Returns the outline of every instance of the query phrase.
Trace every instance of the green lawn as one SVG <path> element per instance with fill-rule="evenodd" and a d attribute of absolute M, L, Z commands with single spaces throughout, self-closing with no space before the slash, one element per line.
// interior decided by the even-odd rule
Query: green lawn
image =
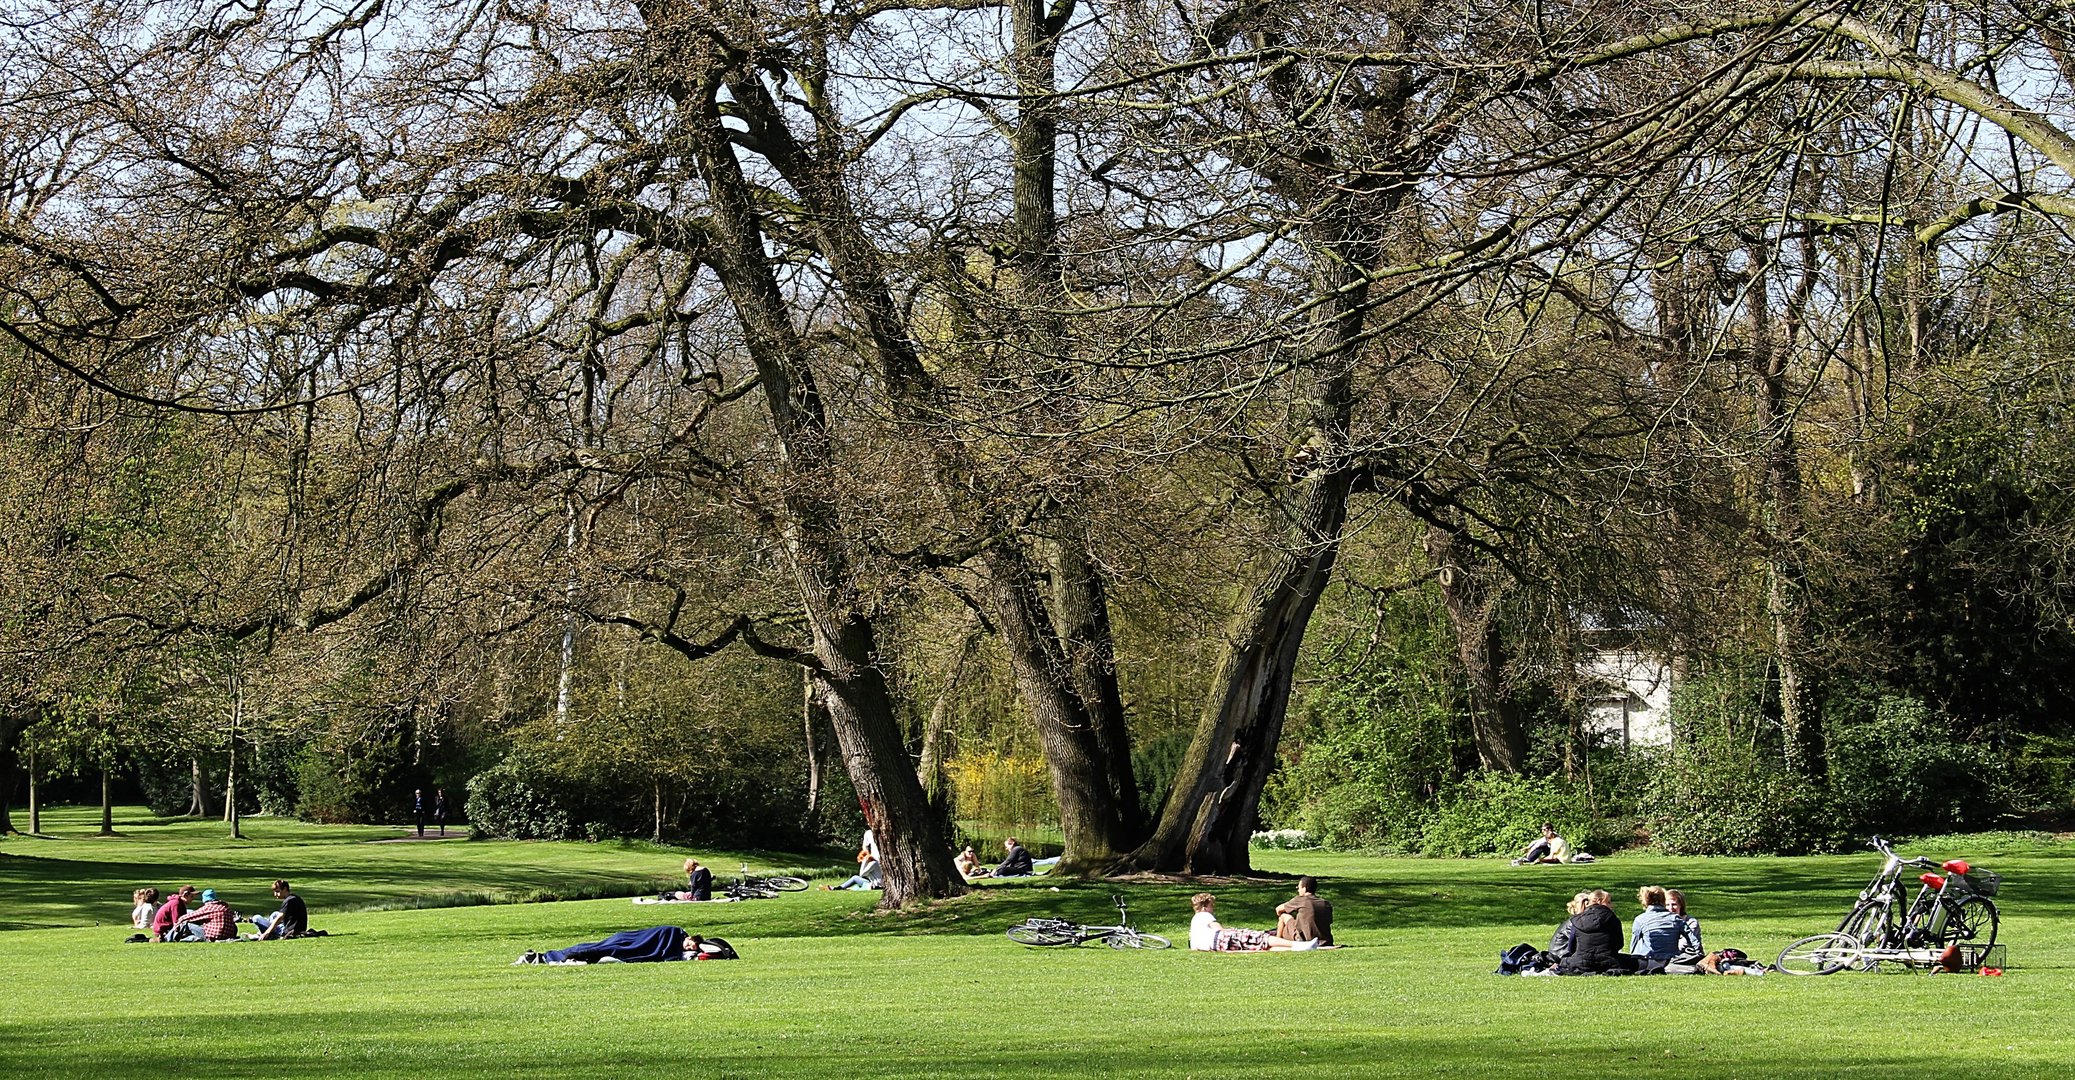
<path fill-rule="evenodd" d="M 131 882 L 170 865 L 255 907 L 272 869 L 287 859 L 328 940 L 203 946 L 122 945 L 116 926 L 0 932 L 0 1076 L 759 1076 L 1351 1075 L 1580 1076 L 1895 1076 L 1918 1068 L 1973 1075 L 2061 1076 L 2075 1053 L 2065 1010 L 2075 988 L 2075 947 L 2066 933 L 2075 900 L 2075 845 L 1940 846 L 1933 854 L 1974 856 L 2005 875 L 2003 933 L 2014 969 L 2005 977 L 1846 974 L 1825 978 L 1504 979 L 1488 974 L 1504 946 L 1544 940 L 1569 892 L 1598 884 L 1623 894 L 1648 881 L 1685 887 L 1712 944 L 1763 954 L 1835 920 L 1874 865 L 1872 856 L 1734 860 L 1620 857 L 1587 867 L 1513 868 L 1494 861 L 1419 861 L 1294 852 L 1258 853 L 1269 869 L 1320 874 L 1346 949 L 1313 954 L 1229 955 L 1021 949 L 1001 937 L 1005 926 L 1040 911 L 1094 919 L 1107 913 L 1108 885 L 1000 885 L 918 915 L 872 915 L 873 894 L 806 893 L 740 905 L 639 909 L 623 899 L 339 914 L 338 907 L 427 891 L 459 891 L 668 872 L 676 853 L 589 845 L 360 844 L 355 833 L 283 825 L 275 843 L 257 821 L 252 842 L 214 842 L 200 826 L 128 827 L 120 839 L 8 840 L 0 844 L 0 889 L 29 901 L 16 924 L 120 920 Z M 510 968 L 517 953 L 674 919 L 731 939 L 745 955 L 740 963 Z M 1193 885 L 1145 884 L 1126 888 L 1139 925 L 1182 939 Z M 1288 889 L 1275 882 L 1212 885 L 1227 923 L 1261 925 Z M 808 865 L 816 860 L 770 856 L 764 865 Z"/>

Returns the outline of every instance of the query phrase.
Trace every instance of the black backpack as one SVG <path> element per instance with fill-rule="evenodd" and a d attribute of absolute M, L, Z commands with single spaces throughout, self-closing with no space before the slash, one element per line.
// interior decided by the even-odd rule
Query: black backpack
<path fill-rule="evenodd" d="M 1499 966 L 1494 974 L 1517 975 L 1525 971 L 1537 969 L 1541 966 L 1541 951 L 1531 944 L 1523 943 L 1501 952 Z"/>
<path fill-rule="evenodd" d="M 697 958 L 703 960 L 732 960 L 739 959 L 739 955 L 725 939 L 716 937 L 702 937 L 700 950 Z"/>

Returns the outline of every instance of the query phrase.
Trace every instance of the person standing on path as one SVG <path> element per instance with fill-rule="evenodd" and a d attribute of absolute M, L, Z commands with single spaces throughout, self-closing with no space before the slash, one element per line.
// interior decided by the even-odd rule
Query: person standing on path
<path fill-rule="evenodd" d="M 427 818 L 427 810 L 425 798 L 422 789 L 414 789 L 413 811 L 416 827 L 416 836 L 424 837 Z"/>
<path fill-rule="evenodd" d="M 443 838 L 446 834 L 447 808 L 443 788 L 436 788 L 433 803 L 433 817 L 438 827 L 438 834 Z"/>

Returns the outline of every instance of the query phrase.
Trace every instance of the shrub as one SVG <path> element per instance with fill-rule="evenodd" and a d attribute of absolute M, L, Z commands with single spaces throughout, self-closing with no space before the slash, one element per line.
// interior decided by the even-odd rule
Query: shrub
<path fill-rule="evenodd" d="M 1892 695 L 1881 698 L 1857 718 L 1834 715 L 1828 731 L 1828 780 L 1833 826 L 1847 836 L 1956 828 L 1983 823 L 1994 816 L 2004 802 L 1992 789 L 1993 779 L 2001 772 L 1991 752 L 1961 740 L 1950 721 L 1917 699 Z"/>
<path fill-rule="evenodd" d="M 544 766 L 523 750 L 515 750 L 469 780 L 466 812 L 475 832 L 488 836 L 518 839 L 564 839 L 573 836 L 571 815 L 561 801 L 558 783 Z"/>
<path fill-rule="evenodd" d="M 1579 850 L 1585 850 L 1593 836 L 1591 816 L 1581 801 L 1563 782 L 1501 773 L 1475 773 L 1443 798 L 1426 818 L 1419 840 L 1420 855 L 1458 857 L 1520 851 L 1539 835 L 1541 823 L 1550 822 Z"/>
<path fill-rule="evenodd" d="M 1806 852 L 1817 845 L 1825 802 L 1818 790 L 1781 770 L 1776 760 L 1753 749 L 1748 742 L 1720 736 L 1674 747 L 1651 779 L 1643 796 L 1642 814 L 1655 846 L 1669 854 L 1710 855 Z"/>

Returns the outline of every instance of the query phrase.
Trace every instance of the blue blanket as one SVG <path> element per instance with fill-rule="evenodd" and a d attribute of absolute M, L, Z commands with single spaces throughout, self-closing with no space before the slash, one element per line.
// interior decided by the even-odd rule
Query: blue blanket
<path fill-rule="evenodd" d="M 657 926 L 646 929 L 617 932 L 597 942 L 579 944 L 545 953 L 546 959 L 551 962 L 575 960 L 591 963 L 610 957 L 626 962 L 654 962 L 683 960 L 686 932 L 679 926 Z"/>

